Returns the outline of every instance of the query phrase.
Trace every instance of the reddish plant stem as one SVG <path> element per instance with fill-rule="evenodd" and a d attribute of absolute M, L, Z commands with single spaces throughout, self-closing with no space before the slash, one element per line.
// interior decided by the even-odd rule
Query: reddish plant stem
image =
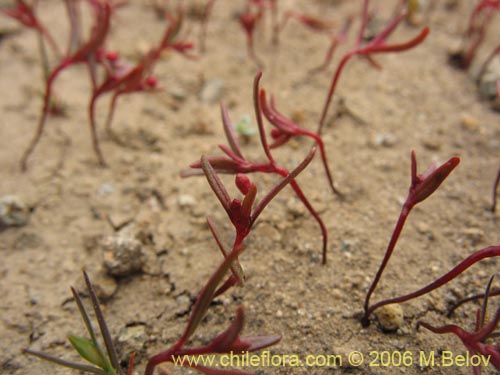
<path fill-rule="evenodd" d="M 497 195 L 498 187 L 500 183 L 500 167 L 497 172 L 497 173 L 493 186 L 492 202 L 491 211 L 494 213 L 496 210 Z"/>
<path fill-rule="evenodd" d="M 461 274 L 473 265 L 484 259 L 500 256 L 500 246 L 490 246 L 474 253 L 468 257 L 448 272 L 428 285 L 414 292 L 398 297 L 381 301 L 369 307 L 366 311 L 363 319 L 368 319 L 369 315 L 379 308 L 388 304 L 401 303 L 418 297 L 428 293 L 446 284 Z"/>
<path fill-rule="evenodd" d="M 42 109 L 41 115 L 37 125 L 37 128 L 34 136 L 24 153 L 21 159 L 20 165 L 23 172 L 27 171 L 27 162 L 30 156 L 36 147 L 43 133 L 45 126 L 46 120 L 48 116 L 50 108 L 50 102 L 52 90 L 52 86 L 54 81 L 61 71 L 67 67 L 67 64 L 61 64 L 48 76 L 46 83 L 46 87 Z"/>
<path fill-rule="evenodd" d="M 362 322 L 363 326 L 367 326 L 369 324 L 367 320 L 370 314 L 369 304 L 370 298 L 374 291 L 383 273 L 394 250 L 396 244 L 399 238 L 403 228 L 406 220 L 413 206 L 411 206 L 405 203 L 402 208 L 401 212 L 394 230 L 382 262 L 372 283 L 365 298 L 364 306 L 365 314 Z"/>

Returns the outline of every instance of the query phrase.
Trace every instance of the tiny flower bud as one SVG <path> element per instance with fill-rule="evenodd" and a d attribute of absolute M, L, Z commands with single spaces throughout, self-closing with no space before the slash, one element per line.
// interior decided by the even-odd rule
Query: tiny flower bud
<path fill-rule="evenodd" d="M 245 175 L 240 173 L 236 175 L 235 179 L 235 183 L 238 188 L 242 194 L 247 195 L 252 185 L 252 183 L 249 178 Z"/>

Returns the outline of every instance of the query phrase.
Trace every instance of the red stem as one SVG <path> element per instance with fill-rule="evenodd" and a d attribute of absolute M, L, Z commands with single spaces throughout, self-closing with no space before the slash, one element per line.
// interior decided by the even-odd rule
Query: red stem
<path fill-rule="evenodd" d="M 325 171 L 328 181 L 333 193 L 341 197 L 342 193 L 334 186 L 333 178 L 329 167 L 326 155 L 324 144 L 320 136 L 310 131 L 301 129 L 300 133 L 313 139 L 318 146 L 320 151 L 320 154 Z"/>
<path fill-rule="evenodd" d="M 345 65 L 348 61 L 356 52 L 356 51 L 349 52 L 343 57 L 338 66 L 331 84 L 322 112 L 317 132 L 320 136 L 325 122 L 329 107 L 331 103 L 335 89 L 341 73 Z"/>
<path fill-rule="evenodd" d="M 68 65 L 68 61 L 64 60 L 59 66 L 54 69 L 47 79 L 43 105 L 42 110 L 41 116 L 39 120 L 35 134 L 32 140 L 27 148 L 23 154 L 20 162 L 22 171 L 27 171 L 27 161 L 37 145 L 43 133 L 48 115 L 50 107 L 50 103 L 52 88 L 52 86 L 56 78 L 62 70 L 64 70 Z"/>
<path fill-rule="evenodd" d="M 433 282 L 422 288 L 416 291 L 400 297 L 384 300 L 373 305 L 366 311 L 364 319 L 368 317 L 374 310 L 385 305 L 405 302 L 411 299 L 413 299 L 428 293 L 442 286 L 457 277 L 474 264 L 484 259 L 493 257 L 500 256 L 500 246 L 490 246 L 474 253 L 468 257 L 448 272 Z"/>
<path fill-rule="evenodd" d="M 372 283 L 366 296 L 364 306 L 365 313 L 362 319 L 362 323 L 365 327 L 369 325 L 369 316 L 373 309 L 374 308 L 369 308 L 369 301 L 371 296 L 374 291 L 389 260 L 394 250 L 396 244 L 399 238 L 403 228 L 406 220 L 413 206 L 408 205 L 406 201 L 403 206 L 399 217 L 397 223 L 393 232 L 388 246 L 382 262 Z"/>
<path fill-rule="evenodd" d="M 493 212 L 497 211 L 496 210 L 497 192 L 500 181 L 500 169 L 499 167 L 497 174 L 493 187 L 493 191 L 492 202 L 491 211 Z"/>

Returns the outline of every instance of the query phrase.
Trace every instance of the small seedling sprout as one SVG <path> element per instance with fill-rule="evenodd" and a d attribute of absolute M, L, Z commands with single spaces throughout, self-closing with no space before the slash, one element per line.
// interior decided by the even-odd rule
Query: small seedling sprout
<path fill-rule="evenodd" d="M 101 335 L 105 345 L 106 351 L 104 351 L 97 340 L 97 336 L 85 307 L 78 292 L 75 288 L 71 288 L 72 293 L 78 307 L 81 316 L 91 340 L 79 336 L 69 335 L 68 339 L 72 345 L 82 358 L 93 364 L 95 366 L 64 360 L 45 353 L 29 349 L 23 349 L 23 352 L 57 364 L 62 366 L 89 373 L 101 375 L 125 375 L 121 369 L 113 342 L 106 323 L 95 291 L 87 273 L 83 271 L 84 277 L 88 292 L 91 298 L 93 309 L 98 322 Z M 129 362 L 128 375 L 132 375 L 133 363 L 135 355 L 132 355 Z"/>
<path fill-rule="evenodd" d="M 402 207 L 400 215 L 393 232 L 382 262 L 370 287 L 365 298 L 364 309 L 365 312 L 361 322 L 365 326 L 369 325 L 369 316 L 374 309 L 370 304 L 370 299 L 394 250 L 405 223 L 413 207 L 427 198 L 438 189 L 441 184 L 455 168 L 461 160 L 457 157 L 453 157 L 445 163 L 438 167 L 432 164 L 424 174 L 417 174 L 417 163 L 415 153 L 413 150 L 411 156 L 411 182 L 408 195 L 405 202 Z"/>

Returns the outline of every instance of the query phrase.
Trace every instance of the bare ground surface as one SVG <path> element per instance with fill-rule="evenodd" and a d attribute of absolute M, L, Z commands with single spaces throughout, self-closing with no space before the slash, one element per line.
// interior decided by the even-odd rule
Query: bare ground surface
<path fill-rule="evenodd" d="M 406 293 L 432 281 L 475 250 L 500 243 L 498 216 L 489 212 L 492 185 L 500 158 L 499 115 L 479 99 L 472 77 L 447 65 L 447 52 L 465 26 L 470 4 L 464 0 L 451 12 L 439 3 L 428 19 L 432 31 L 425 43 L 409 52 L 380 56 L 381 71 L 374 70 L 363 60 L 353 59 L 343 74 L 337 93 L 356 116 L 344 115 L 330 122 L 323 135 L 335 180 L 347 198 L 343 202 L 331 194 L 318 157 L 297 179 L 325 222 L 329 232 L 328 265 L 321 266 L 321 239 L 317 225 L 287 188 L 266 209 L 248 240 L 241 261 L 248 279 L 246 285 L 218 298 L 190 344 L 204 344 L 227 326 L 239 304 L 246 306 L 245 334 L 279 334 L 284 337 L 271 353 L 306 355 L 345 353 L 355 350 L 364 353 L 366 361 L 361 367 L 311 368 L 253 368 L 263 374 L 347 373 L 358 374 L 472 374 L 471 367 L 432 368 L 418 365 L 419 352 L 450 350 L 456 355 L 466 353 L 458 338 L 414 328 L 420 319 L 435 325 L 454 323 L 473 330 L 477 303 L 464 306 L 451 318 L 445 317 L 447 308 L 462 297 L 483 291 L 490 276 L 498 273 L 498 260 L 482 262 L 442 289 L 403 305 L 404 321 L 395 333 L 383 333 L 375 323 L 364 329 L 355 317 L 362 309 L 364 296 L 381 260 L 407 192 L 410 173 L 410 150 L 416 150 L 420 173 L 432 162 L 443 162 L 455 154 L 463 161 L 436 193 L 413 211 L 373 301 Z M 127 96 L 119 101 L 113 127 L 124 143 L 116 144 L 99 129 L 108 168 L 99 168 L 91 148 L 86 110 L 90 90 L 84 66 L 65 71 L 56 84 L 56 93 L 67 107 L 67 117 L 49 118 L 45 133 L 24 174 L 19 171 L 19 158 L 32 136 L 40 110 L 42 83 L 35 35 L 24 29 L 0 43 L 1 130 L 0 145 L 0 195 L 16 194 L 32 208 L 29 224 L 0 232 L 0 317 L 1 373 L 12 374 L 65 374 L 71 371 L 20 354 L 20 348 L 27 347 L 74 359 L 75 355 L 65 337 L 69 334 L 86 334 L 68 287 L 73 285 L 83 289 L 81 269 L 86 268 L 97 285 L 113 289 L 115 281 L 103 275 L 101 238 L 115 233 L 107 218 L 116 224 L 131 221 L 127 229 L 141 236 L 147 257 L 144 272 L 116 280 L 117 291 L 102 304 L 112 335 L 126 341 L 118 344 L 124 363 L 131 351 L 138 351 L 136 374 L 141 373 L 149 356 L 173 344 L 181 334 L 194 298 L 222 257 L 206 226 L 205 217 L 212 214 L 228 235 L 232 233 L 224 212 L 203 177 L 181 179 L 178 173 L 203 154 L 218 154 L 217 145 L 225 142 L 216 98 L 212 103 L 200 100 L 201 87 L 219 78 L 224 86 L 220 99 L 227 103 L 234 123 L 247 114 L 253 120 L 252 82 L 257 66 L 246 57 L 244 34 L 233 17 L 241 2 L 222 0 L 216 3 L 209 25 L 206 53 L 196 62 L 168 53 L 154 70 L 164 91 L 154 94 Z M 329 40 L 291 22 L 281 36 L 279 52 L 271 46 L 269 24 L 257 35 L 256 50 L 266 64 L 262 84 L 275 95 L 278 108 L 285 114 L 301 119 L 302 126 L 315 130 L 337 58 L 327 71 L 313 75 L 308 72 L 322 61 Z M 135 1 L 118 11 L 108 45 L 132 60 L 158 40 L 165 25 L 147 5 Z M 282 9 L 294 8 L 333 19 L 339 26 L 348 14 L 359 14 L 360 1 L 343 1 L 332 7 L 324 1 L 280 1 Z M 62 2 L 48 1 L 39 5 L 42 18 L 62 43 L 67 25 Z M 410 367 L 369 367 L 370 351 L 410 351 L 416 360 Z M 311 145 L 307 139 L 299 139 L 275 153 L 278 160 L 291 169 L 300 162 Z M 260 197 L 278 181 L 273 175 L 254 175 Z M 406 40 L 417 34 L 419 29 L 402 24 L 391 40 Z M 243 148 L 250 156 L 265 160 L 256 135 Z M 395 2 L 377 1 L 380 21 L 388 21 Z M 198 23 L 188 17 L 192 40 L 198 34 Z M 99 123 L 105 122 L 106 100 L 98 107 Z M 19 26 L 1 17 L 0 25 L 16 30 Z M 230 177 L 223 177 L 233 196 L 238 195 Z M 491 49 L 494 40 L 487 40 L 481 58 Z M 498 23 L 489 33 L 498 35 Z M 333 104 L 330 113 L 334 114 L 340 106 Z"/>

